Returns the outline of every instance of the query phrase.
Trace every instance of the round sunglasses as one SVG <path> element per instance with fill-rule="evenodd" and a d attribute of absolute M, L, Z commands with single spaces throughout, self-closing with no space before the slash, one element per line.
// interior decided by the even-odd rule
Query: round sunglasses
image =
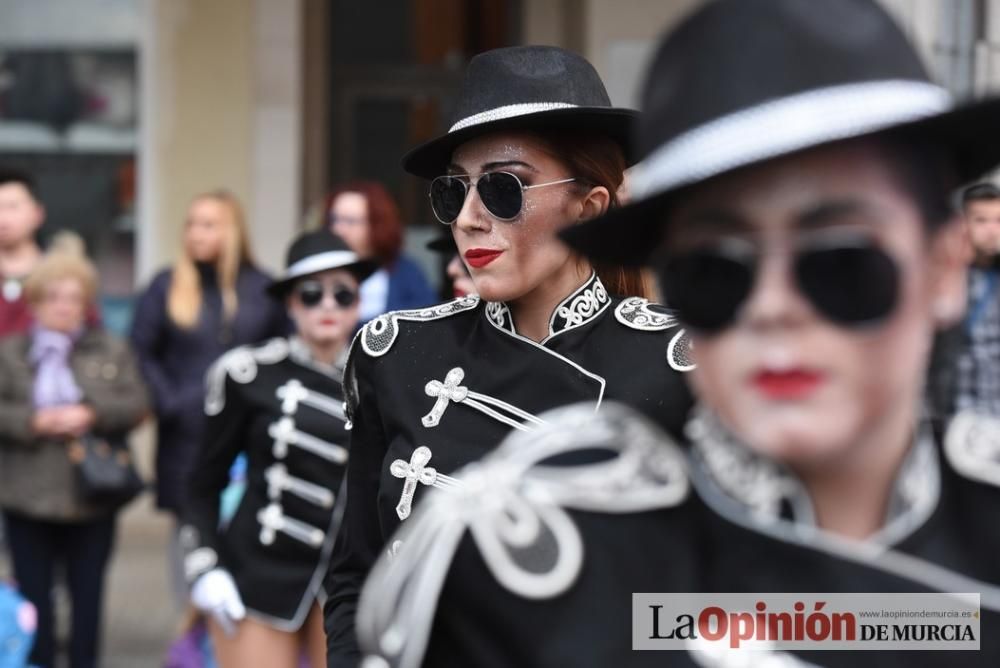
<path fill-rule="evenodd" d="M 516 218 L 523 208 L 525 190 L 573 182 L 577 178 L 569 178 L 527 186 L 513 173 L 503 171 L 483 172 L 474 182 L 468 175 L 445 175 L 434 178 L 430 184 L 429 197 L 433 213 L 440 222 L 447 225 L 453 224 L 459 216 L 471 188 L 476 188 L 481 201 L 489 213 L 496 218 L 503 221 L 510 221 Z"/>
<path fill-rule="evenodd" d="M 294 293 L 305 308 L 313 308 L 319 305 L 327 291 L 323 284 L 318 281 L 309 280 L 301 282 L 295 287 Z M 348 308 L 354 305 L 358 300 L 358 292 L 349 287 L 339 284 L 331 285 L 332 296 L 336 304 L 342 308 Z"/>
<path fill-rule="evenodd" d="M 812 237 L 803 237 L 796 245 L 792 262 L 792 271 L 797 288 L 820 314 L 834 323 L 846 327 L 864 327 L 876 324 L 891 314 L 898 302 L 900 273 L 896 262 L 871 239 L 863 235 L 820 233 Z M 661 256 L 656 265 L 665 300 L 678 314 L 681 321 L 695 330 L 707 334 L 719 333 L 735 321 L 740 308 L 751 294 L 759 271 L 761 253 L 751 242 L 740 239 L 729 239 L 715 245 Z"/>

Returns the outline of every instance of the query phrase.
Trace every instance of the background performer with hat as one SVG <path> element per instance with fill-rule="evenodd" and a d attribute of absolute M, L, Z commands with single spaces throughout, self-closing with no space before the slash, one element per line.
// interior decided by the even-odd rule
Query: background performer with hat
<path fill-rule="evenodd" d="M 454 298 L 459 298 L 476 293 L 476 289 L 468 270 L 459 253 L 450 229 L 446 229 L 443 234 L 426 242 L 426 248 L 439 255 L 444 268 L 445 284 L 442 289 L 442 294 Z"/>
<path fill-rule="evenodd" d="M 192 584 L 192 603 L 208 615 L 215 653 L 222 668 L 298 668 L 300 655 L 306 654 L 313 668 L 325 665 L 325 646 L 318 597 L 339 521 L 335 505 L 348 455 L 342 387 L 345 346 L 358 321 L 358 284 L 376 268 L 374 263 L 360 259 L 340 238 L 324 230 L 301 235 L 288 249 L 286 273 L 269 285 L 269 295 L 285 304 L 297 330 L 294 336 L 234 349 L 219 359 L 208 372 L 206 404 L 207 428 L 189 484 L 181 536 L 186 551 L 185 572 Z M 229 469 L 240 452 L 247 455 L 247 488 L 226 530 L 219 529 L 219 497 L 229 481 Z"/>
<path fill-rule="evenodd" d="M 684 451 L 622 406 L 594 415 L 578 406 L 543 415 L 548 428 L 511 438 L 473 468 L 453 474 L 452 492 L 434 493 L 393 538 L 401 547 L 374 569 L 362 598 L 357 625 L 372 665 L 619 666 L 1000 666 L 1000 529 L 999 422 L 966 412 L 946 426 L 921 418 L 926 366 L 934 332 L 961 317 L 964 283 L 962 231 L 949 206 L 950 191 L 1000 162 L 1000 145 L 982 141 L 999 124 L 1000 100 L 954 108 L 946 92 L 929 81 L 913 48 L 882 8 L 869 0 L 722 0 L 701 7 L 664 40 L 647 75 L 638 137 L 644 162 L 634 182 L 635 203 L 562 233 L 587 257 L 655 266 L 668 302 L 691 333 L 696 367 L 688 377 L 700 402 L 685 431 L 690 446 Z M 976 592 L 981 626 L 979 651 L 815 651 L 778 646 L 737 654 L 700 634 L 680 651 L 635 651 L 631 597 L 645 592 L 751 592 L 768 606 L 768 593 L 800 592 L 812 607 L 823 593 Z M 584 449 L 606 449 L 613 457 L 584 467 L 544 465 Z"/>
<path fill-rule="evenodd" d="M 476 56 L 470 63 L 449 132 L 411 151 L 403 160 L 407 171 L 430 180 L 430 203 L 437 219 L 449 227 L 478 293 L 429 309 L 393 312 L 367 323 L 354 342 L 346 371 L 345 389 L 351 422 L 352 462 L 348 472 L 346 509 L 327 584 L 326 625 L 330 647 L 330 665 L 352 665 L 357 661 L 353 617 L 361 582 L 376 559 L 394 546 L 386 541 L 430 487 L 449 487 L 451 472 L 491 451 L 510 431 L 529 431 L 541 425 L 539 413 L 562 404 L 583 401 L 595 412 L 608 400 L 621 400 L 657 417 L 667 429 L 680 430 L 690 399 L 680 371 L 688 369 L 686 341 L 669 312 L 634 294 L 641 289 L 638 272 L 595 266 L 568 250 L 554 234 L 595 217 L 616 205 L 616 194 L 631 158 L 625 146 L 636 112 L 612 107 L 603 84 L 591 65 L 580 56 L 554 47 L 528 46 L 494 50 Z"/>

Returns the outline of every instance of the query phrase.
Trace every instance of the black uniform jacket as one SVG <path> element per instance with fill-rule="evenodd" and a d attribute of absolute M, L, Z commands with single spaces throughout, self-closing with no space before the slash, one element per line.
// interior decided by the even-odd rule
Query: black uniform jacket
<path fill-rule="evenodd" d="M 667 310 L 641 299 L 610 296 L 595 274 L 561 303 L 552 313 L 549 336 L 538 344 L 518 334 L 507 305 L 469 296 L 426 310 L 390 313 L 368 323 L 355 339 L 344 381 L 351 423 L 352 462 L 348 469 L 346 511 L 328 578 L 326 620 L 331 665 L 349 665 L 357 652 L 352 620 L 363 579 L 380 554 L 393 548 L 388 539 L 430 488 L 447 488 L 454 482 L 448 474 L 488 453 L 511 431 L 528 433 L 542 424 L 539 414 L 554 407 L 582 401 L 593 414 L 610 400 L 621 401 L 659 419 L 665 429 L 679 431 L 692 402 L 682 372 L 689 369 L 689 343 Z"/>
<path fill-rule="evenodd" d="M 301 340 L 279 338 L 258 346 L 237 348 L 224 355 L 209 371 L 206 401 L 207 429 L 189 482 L 180 540 L 187 553 L 184 570 L 191 581 L 213 567 L 222 566 L 232 575 L 250 615 L 281 630 L 295 630 L 301 625 L 320 592 L 338 523 L 334 509 L 348 457 L 346 423 L 342 393 L 342 367 L 315 363 Z M 222 529 L 219 520 L 220 494 L 228 484 L 231 465 L 241 452 L 247 455 L 246 490 L 230 522 Z"/>
<path fill-rule="evenodd" d="M 365 586 L 356 620 L 362 647 L 374 665 L 408 668 L 419 666 L 531 667 L 686 666 L 1000 666 L 1000 447 L 1000 420 L 973 415 L 958 415 L 944 437 L 928 428 L 917 438 L 899 472 L 884 529 L 865 543 L 836 537 L 812 525 L 808 498 L 791 473 L 729 441 L 703 422 L 688 453 L 667 443 L 639 424 L 635 413 L 609 405 L 602 415 L 590 418 L 571 406 L 550 419 L 551 430 L 505 441 L 491 456 L 457 474 L 454 489 L 434 493 L 397 534 L 398 549 L 378 563 Z M 735 655 L 695 650 L 633 651 L 632 594 L 673 592 L 832 593 L 972 592 L 981 594 L 980 651 L 757 651 Z M 585 447 L 603 447 L 617 456 L 597 466 L 555 469 L 538 464 L 554 454 Z"/>

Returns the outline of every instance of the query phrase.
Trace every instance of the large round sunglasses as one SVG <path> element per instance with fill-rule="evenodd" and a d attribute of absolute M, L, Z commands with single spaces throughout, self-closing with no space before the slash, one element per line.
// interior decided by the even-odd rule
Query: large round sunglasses
<path fill-rule="evenodd" d="M 522 210 L 525 191 L 536 188 L 573 182 L 576 178 L 568 178 L 529 186 L 525 186 L 515 174 L 503 171 L 484 172 L 474 182 L 468 175 L 447 175 L 436 177 L 431 183 L 429 193 L 430 203 L 435 216 L 442 224 L 451 225 L 456 221 L 461 212 L 469 191 L 473 187 L 477 189 L 480 199 L 488 212 L 499 220 L 508 221 L 515 219 Z"/>
<path fill-rule="evenodd" d="M 870 239 L 862 235 L 819 235 L 803 238 L 794 248 L 792 271 L 797 288 L 821 315 L 840 326 L 861 327 L 877 324 L 892 313 L 898 300 L 900 272 L 896 262 Z M 705 334 L 719 333 L 735 321 L 740 308 L 752 293 L 759 269 L 761 254 L 754 244 L 742 239 L 727 239 L 722 243 L 673 254 L 662 255 L 656 265 L 666 302 L 686 325 Z"/>

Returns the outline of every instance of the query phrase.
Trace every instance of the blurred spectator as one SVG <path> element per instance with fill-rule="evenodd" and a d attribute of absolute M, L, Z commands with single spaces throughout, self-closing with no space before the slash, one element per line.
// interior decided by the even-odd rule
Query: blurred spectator
<path fill-rule="evenodd" d="M 35 236 L 45 217 L 45 210 L 38 201 L 33 180 L 28 174 L 8 169 L 0 169 L 0 283 L 0 336 L 28 331 L 30 323 L 30 311 L 23 295 L 23 282 L 42 257 Z"/>
<path fill-rule="evenodd" d="M 981 183 L 964 190 L 962 198 L 963 211 L 974 256 L 968 274 L 968 301 L 964 325 L 965 343 L 959 356 L 956 383 L 955 410 L 972 409 L 989 414 L 1000 415 L 1000 189 L 989 183 Z"/>
<path fill-rule="evenodd" d="M 476 294 L 476 289 L 468 270 L 458 252 L 451 230 L 447 229 L 442 235 L 427 242 L 426 247 L 430 250 L 441 255 L 443 261 L 447 263 L 445 267 L 446 284 L 443 288 L 443 297 L 448 300 L 465 296 L 471 294 Z"/>
<path fill-rule="evenodd" d="M 93 265 L 82 255 L 82 242 L 70 239 L 75 244 L 56 243 L 35 268 L 23 287 L 35 324 L 29 334 L 12 335 L 0 342 L 0 505 L 3 509 L 15 576 L 24 594 L 38 610 L 38 631 L 29 663 L 44 667 L 54 666 L 55 654 L 52 592 L 54 569 L 63 564 L 72 603 L 70 665 L 74 668 L 92 667 L 98 664 L 101 610 L 105 571 L 113 545 L 116 508 L 86 502 L 77 495 L 69 444 L 87 432 L 101 438 L 120 439 L 136 426 L 147 411 L 147 394 L 128 346 L 102 330 L 86 326 L 86 311 L 96 298 L 97 278 Z"/>
<path fill-rule="evenodd" d="M 241 206 L 231 194 L 219 191 L 195 197 L 189 208 L 183 234 L 182 255 L 173 267 L 160 272 L 137 301 L 131 336 L 143 373 L 151 389 L 158 423 L 156 467 L 158 507 L 177 513 L 180 508 L 185 477 L 194 458 L 203 430 L 204 376 L 211 363 L 230 348 L 288 334 L 291 327 L 283 307 L 268 298 L 264 292 L 271 279 L 253 264 Z M 177 601 L 184 604 L 188 596 L 181 571 L 179 550 L 175 549 L 171 560 Z"/>
<path fill-rule="evenodd" d="M 420 308 L 438 302 L 437 297 L 416 262 L 402 253 L 404 231 L 397 206 L 389 192 L 379 183 L 367 181 L 352 181 L 336 187 L 328 197 L 326 209 L 329 228 L 345 240 L 359 256 L 374 259 L 381 267 L 361 285 L 360 324 L 391 310 Z"/>

